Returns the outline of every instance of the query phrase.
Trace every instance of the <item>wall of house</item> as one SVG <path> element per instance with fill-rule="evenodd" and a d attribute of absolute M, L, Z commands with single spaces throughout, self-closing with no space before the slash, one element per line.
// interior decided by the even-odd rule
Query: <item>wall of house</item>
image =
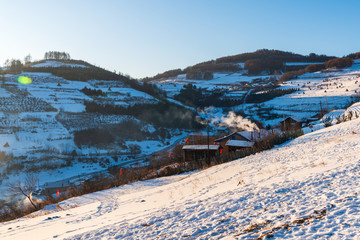
<path fill-rule="evenodd" d="M 226 146 L 227 141 L 232 140 L 240 140 L 244 141 L 245 139 L 236 134 L 234 134 L 234 135 L 230 137 L 225 139 L 220 142 L 219 143 L 222 149 L 223 149 L 222 154 L 226 154 L 229 153 L 229 148 L 230 147 Z"/>

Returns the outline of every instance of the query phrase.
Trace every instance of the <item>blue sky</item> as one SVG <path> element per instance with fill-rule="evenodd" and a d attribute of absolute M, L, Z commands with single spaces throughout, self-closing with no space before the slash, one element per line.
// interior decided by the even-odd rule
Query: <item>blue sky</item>
<path fill-rule="evenodd" d="M 358 11 L 360 7 L 360 1 L 356 0 L 337 1 L 333 0 L 303 0 L 299 1 L 285 0 L 135 0 L 85 0 L 39 1 L 1 0 L 0 5 L 0 22 L 1 26 L 0 45 L 0 66 L 9 58 L 23 59 L 29 52 L 34 59 L 42 59 L 45 51 L 66 51 L 75 59 L 81 59 L 113 71 L 125 73 L 137 78 L 154 75 L 167 70 L 186 67 L 201 62 L 225 56 L 254 51 L 263 48 L 284 50 L 304 54 L 314 53 L 341 56 L 360 51 L 360 36 Z"/>

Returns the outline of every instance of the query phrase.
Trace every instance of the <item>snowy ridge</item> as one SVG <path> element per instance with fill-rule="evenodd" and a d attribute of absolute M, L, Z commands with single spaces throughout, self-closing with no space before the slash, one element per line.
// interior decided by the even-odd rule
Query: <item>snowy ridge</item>
<path fill-rule="evenodd" d="M 78 64 L 72 64 L 66 63 L 55 61 L 45 61 L 45 62 L 32 65 L 31 67 L 54 67 L 52 68 L 61 67 L 74 67 L 87 68 L 89 67 L 84 65 Z"/>
<path fill-rule="evenodd" d="M 136 183 L 67 200 L 59 204 L 58 210 L 42 210 L 27 217 L 6 223 L 0 225 L 1 239 L 28 239 L 32 237 L 39 239 L 179 239 L 185 238 L 194 239 L 255 239 L 261 236 L 273 236 L 277 239 L 312 239 L 321 237 L 335 239 L 345 238 L 352 239 L 359 235 L 360 199 L 359 150 L 360 119 L 356 119 L 308 134 L 274 149 L 188 175 L 181 175 Z"/>

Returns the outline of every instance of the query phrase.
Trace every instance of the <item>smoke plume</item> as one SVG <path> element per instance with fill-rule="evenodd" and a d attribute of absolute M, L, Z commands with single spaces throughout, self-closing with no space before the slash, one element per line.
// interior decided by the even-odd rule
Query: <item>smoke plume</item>
<path fill-rule="evenodd" d="M 210 126 L 215 127 L 223 127 L 223 126 L 236 129 L 239 130 L 251 131 L 255 130 L 259 130 L 258 126 L 254 123 L 247 119 L 239 115 L 237 115 L 232 111 L 229 112 L 224 114 L 221 110 L 213 107 L 208 107 L 210 108 L 205 108 L 205 110 L 199 113 L 200 117 L 197 121 L 205 126 L 208 122 Z"/>

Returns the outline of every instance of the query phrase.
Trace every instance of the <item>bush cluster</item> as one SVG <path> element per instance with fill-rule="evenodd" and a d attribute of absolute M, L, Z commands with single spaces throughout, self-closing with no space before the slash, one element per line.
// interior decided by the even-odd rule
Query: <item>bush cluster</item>
<path fill-rule="evenodd" d="M 261 93 L 252 93 L 247 96 L 246 101 L 248 103 L 260 103 L 268 101 L 276 97 L 278 97 L 298 91 L 300 89 L 291 88 L 293 89 L 275 89 L 271 90 Z"/>
<path fill-rule="evenodd" d="M 229 107 L 241 104 L 242 99 L 236 100 L 224 97 L 225 91 L 215 90 L 209 91 L 203 88 L 199 88 L 195 85 L 191 84 L 185 84 L 180 91 L 180 93 L 174 96 L 174 99 L 180 101 L 189 106 L 202 107 L 212 106 L 219 107 Z"/>
<path fill-rule="evenodd" d="M 340 68 L 351 67 L 353 63 L 353 59 L 346 57 L 344 58 L 338 58 L 330 60 L 324 63 L 326 69 L 327 68 Z"/>
<path fill-rule="evenodd" d="M 88 145 L 99 145 L 105 146 L 114 143 L 116 143 L 123 148 L 126 149 L 125 141 L 134 141 L 155 140 L 159 140 L 164 141 L 172 136 L 171 135 L 168 129 L 162 127 L 158 127 L 155 131 L 151 132 L 143 129 L 143 124 L 137 120 L 133 119 L 127 119 L 117 124 L 113 124 L 106 127 L 102 127 L 94 128 L 84 130 L 74 131 L 74 141 L 77 146 Z"/>
<path fill-rule="evenodd" d="M 309 72 L 311 73 L 323 70 L 325 67 L 325 65 L 323 64 L 312 64 L 305 67 L 305 72 Z"/>
<path fill-rule="evenodd" d="M 151 124 L 158 127 L 174 128 L 191 129 L 197 129 L 201 128 L 201 124 L 196 121 L 196 112 L 190 110 L 175 104 L 171 103 L 167 101 L 160 101 L 155 104 L 137 104 L 130 106 L 126 107 L 120 106 L 116 106 L 112 104 L 99 104 L 93 101 L 92 102 L 86 101 L 83 103 L 86 107 L 86 111 L 92 113 L 99 113 L 109 115 L 128 115 L 133 116 L 138 119 Z"/>
<path fill-rule="evenodd" d="M 313 64 L 309 65 L 305 68 L 297 71 L 290 71 L 285 73 L 280 77 L 279 82 L 284 82 L 298 77 L 298 76 L 303 74 L 307 72 L 311 72 L 309 73 L 320 71 L 329 68 L 340 68 L 351 67 L 353 63 L 352 59 L 348 57 L 344 57 L 346 58 L 337 58 L 326 61 L 324 64 Z"/>
<path fill-rule="evenodd" d="M 89 96 L 103 96 L 105 95 L 103 91 L 99 89 L 99 90 L 89 88 L 85 87 L 84 88 L 80 90 L 80 91 Z"/>

